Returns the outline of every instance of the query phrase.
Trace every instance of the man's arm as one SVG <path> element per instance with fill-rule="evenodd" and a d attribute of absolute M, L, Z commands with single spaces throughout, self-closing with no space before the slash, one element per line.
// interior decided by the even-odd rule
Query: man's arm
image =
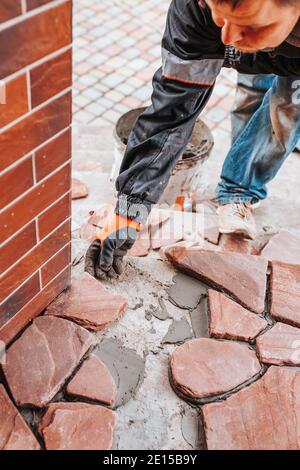
<path fill-rule="evenodd" d="M 167 24 L 162 43 L 162 52 L 163 66 L 154 74 L 153 85 L 152 104 L 138 119 L 130 135 L 125 154 L 116 183 L 118 198 L 116 213 L 144 223 L 152 204 L 157 203 L 167 185 L 172 171 L 179 157 L 190 138 L 197 117 L 208 101 L 216 78 L 223 64 L 224 58 L 224 47 L 221 43 L 219 29 L 214 25 L 208 8 L 200 9 L 197 0 L 173 0 L 168 15 Z M 141 205 L 147 208 L 146 213 L 140 211 Z"/>

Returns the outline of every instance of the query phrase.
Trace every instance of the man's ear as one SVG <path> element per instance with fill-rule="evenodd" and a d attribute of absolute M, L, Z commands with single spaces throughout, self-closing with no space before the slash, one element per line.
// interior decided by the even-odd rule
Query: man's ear
<path fill-rule="evenodd" d="M 206 6 L 206 4 L 205 0 L 199 0 L 198 2 L 200 7 L 203 8 L 207 7 Z"/>

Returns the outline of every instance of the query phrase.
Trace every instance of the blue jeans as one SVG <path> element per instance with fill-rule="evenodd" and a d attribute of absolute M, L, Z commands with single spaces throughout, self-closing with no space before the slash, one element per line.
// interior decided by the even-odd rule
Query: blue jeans
<path fill-rule="evenodd" d="M 243 202 L 250 203 L 267 198 L 267 183 L 273 179 L 286 159 L 296 146 L 300 137 L 300 95 L 299 91 L 300 83 L 300 77 L 281 77 L 273 75 L 253 75 L 239 74 L 236 100 L 232 114 L 232 146 L 224 162 L 221 175 L 221 180 L 218 185 L 216 194 L 219 204 L 227 204 L 233 202 Z"/>

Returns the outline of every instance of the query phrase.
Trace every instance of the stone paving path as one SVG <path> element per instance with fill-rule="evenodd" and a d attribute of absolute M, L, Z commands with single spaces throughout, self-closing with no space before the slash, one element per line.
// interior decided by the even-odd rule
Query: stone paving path
<path fill-rule="evenodd" d="M 207 241 L 194 243 L 183 241 L 165 249 L 128 257 L 126 273 L 118 280 L 105 285 L 83 272 L 82 260 L 74 266 L 72 286 L 48 307 L 45 314 L 36 319 L 8 349 L 2 369 L 8 389 L 0 388 L 0 449 L 18 449 L 77 450 L 128 449 L 129 440 L 143 427 L 144 432 L 139 441 L 144 449 L 232 449 L 237 450 L 300 449 L 299 433 L 300 409 L 299 403 L 300 381 L 300 265 L 285 263 L 282 247 L 300 242 L 300 237 L 286 231 L 270 237 L 267 246 L 255 255 L 239 253 L 240 239 L 221 235 L 220 239 L 231 238 L 231 243 L 224 242 L 217 246 Z M 163 393 L 153 392 L 155 369 L 149 358 L 154 358 L 164 364 Z M 163 407 L 167 398 L 169 407 L 165 416 L 149 424 L 141 404 L 152 412 Z M 151 223 L 162 220 L 165 225 L 173 216 L 172 211 L 159 217 L 159 209 L 155 209 Z M 163 442 L 162 436 L 148 436 L 162 425 L 166 426 L 167 439 Z M 175 274 L 165 259 L 187 275 Z M 284 323 L 276 320 L 279 311 L 285 311 Z M 161 302 L 148 304 L 147 298 L 149 294 Z M 137 259 L 144 259 L 143 270 L 138 268 Z M 270 243 L 272 261 L 265 257 Z M 139 405 L 139 415 L 132 414 L 134 405 Z M 135 336 L 135 347 L 128 348 L 132 341 L 131 335 Z M 139 395 L 144 388 L 151 397 Z M 178 416 L 182 418 L 180 432 L 178 428 Z M 170 269 L 168 278 L 163 273 L 165 268 Z M 149 285 L 149 275 L 157 286 Z M 142 314 L 142 323 L 135 321 Z M 176 427 L 169 419 L 177 421 Z M 168 312 L 160 314 L 157 309 Z M 176 430 L 176 439 L 171 435 Z M 140 278 L 141 285 L 134 278 Z"/>
<path fill-rule="evenodd" d="M 74 0 L 74 98 L 73 102 L 74 124 L 110 125 L 115 123 L 121 115 L 132 109 L 148 105 L 152 90 L 151 83 L 154 72 L 161 66 L 161 49 L 160 45 L 170 0 L 145 0 L 141 2 L 137 0 L 102 0 L 98 2 L 91 0 Z M 236 75 L 234 71 L 223 70 L 217 82 L 214 93 L 203 115 L 205 121 L 212 130 L 217 126 L 229 133 L 230 127 L 229 112 L 234 94 Z"/>

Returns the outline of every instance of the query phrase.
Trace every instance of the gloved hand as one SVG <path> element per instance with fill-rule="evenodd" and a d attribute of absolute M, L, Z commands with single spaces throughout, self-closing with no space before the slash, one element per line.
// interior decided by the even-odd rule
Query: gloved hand
<path fill-rule="evenodd" d="M 96 234 L 97 239 L 92 243 L 87 251 L 85 261 L 85 271 L 95 277 L 101 279 L 112 278 L 116 278 L 122 273 L 123 267 L 123 258 L 127 252 L 133 245 L 137 237 L 139 232 L 142 228 L 141 224 L 120 215 L 114 214 L 109 220 L 105 227 Z"/>

